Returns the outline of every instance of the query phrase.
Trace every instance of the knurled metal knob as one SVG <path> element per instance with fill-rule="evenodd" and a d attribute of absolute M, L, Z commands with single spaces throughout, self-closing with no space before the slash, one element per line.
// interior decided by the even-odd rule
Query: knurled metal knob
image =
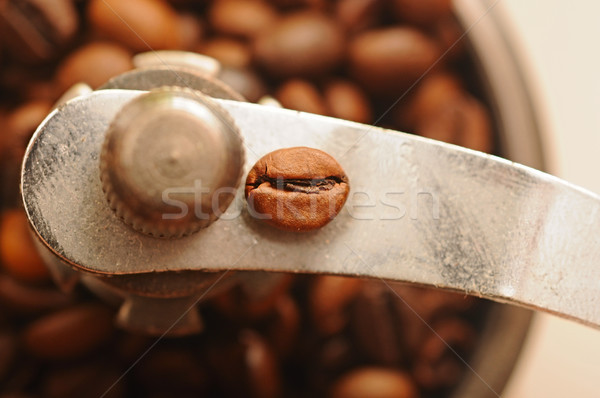
<path fill-rule="evenodd" d="M 103 188 L 111 208 L 128 224 L 138 231 L 158 237 L 174 238 L 190 234 L 207 226 L 226 210 L 233 199 L 241 178 L 244 161 L 244 152 L 241 136 L 229 114 L 207 97 L 196 91 L 177 87 L 156 89 L 138 97 L 125 105 L 113 120 L 108 130 L 101 155 L 101 176 Z"/>

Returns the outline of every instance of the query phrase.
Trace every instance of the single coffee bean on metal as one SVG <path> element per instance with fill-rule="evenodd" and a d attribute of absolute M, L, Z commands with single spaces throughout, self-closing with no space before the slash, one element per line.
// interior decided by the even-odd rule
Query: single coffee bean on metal
<path fill-rule="evenodd" d="M 347 176 L 339 163 L 332 157 L 326 153 L 317 149 L 305 147 L 294 147 L 277 150 L 266 155 L 257 162 L 249 173 L 246 182 L 245 193 L 252 217 L 256 217 L 277 228 L 293 231 L 307 231 L 321 228 L 333 219 L 339 212 L 347 199 L 350 187 Z"/>

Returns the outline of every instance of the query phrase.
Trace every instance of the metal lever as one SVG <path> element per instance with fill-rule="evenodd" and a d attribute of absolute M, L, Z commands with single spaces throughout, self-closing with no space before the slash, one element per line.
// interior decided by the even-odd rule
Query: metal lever
<path fill-rule="evenodd" d="M 327 152 L 339 160 L 352 182 L 352 192 L 344 210 L 333 222 L 317 232 L 301 234 L 276 231 L 252 218 L 246 209 L 241 188 L 226 214 L 208 228 L 190 236 L 175 240 L 159 239 L 137 233 L 115 216 L 106 202 L 98 175 L 100 150 L 109 123 L 125 104 L 147 92 L 130 90 L 104 90 L 71 101 L 51 114 L 37 131 L 27 150 L 22 177 L 23 197 L 27 214 L 41 242 L 70 266 L 97 275 L 130 275 L 174 271 L 254 270 L 335 274 L 379 278 L 434 286 L 550 312 L 594 326 L 600 327 L 600 197 L 549 175 L 503 159 L 411 135 L 325 117 L 235 101 L 214 99 L 237 123 L 247 149 L 245 172 L 264 154 L 283 147 L 310 146 Z"/>

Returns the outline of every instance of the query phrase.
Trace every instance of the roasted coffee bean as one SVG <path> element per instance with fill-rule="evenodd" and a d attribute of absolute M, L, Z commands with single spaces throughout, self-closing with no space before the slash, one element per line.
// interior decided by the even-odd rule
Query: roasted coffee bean
<path fill-rule="evenodd" d="M 338 0 L 335 5 L 335 17 L 346 30 L 351 34 L 376 26 L 378 23 L 384 8 L 384 0 Z"/>
<path fill-rule="evenodd" d="M 44 398 L 70 398 L 93 397 L 118 398 L 125 397 L 125 389 L 123 383 L 116 383 L 124 370 L 115 369 L 113 364 L 109 362 L 95 362 L 91 363 L 86 362 L 63 368 L 58 368 L 49 370 L 42 381 L 42 388 Z"/>
<path fill-rule="evenodd" d="M 193 51 L 198 45 L 204 37 L 204 25 L 200 19 L 195 15 L 191 13 L 178 14 L 178 22 L 177 24 L 179 28 L 181 41 L 179 47 L 180 49 L 188 51 Z"/>
<path fill-rule="evenodd" d="M 239 93 L 250 102 L 256 102 L 267 93 L 267 89 L 263 81 L 255 72 L 250 69 L 244 69 L 232 67 L 223 67 L 218 78 L 228 85 L 233 89 Z"/>
<path fill-rule="evenodd" d="M 63 293 L 53 287 L 32 286 L 22 283 L 7 275 L 0 274 L 0 306 L 15 313 L 26 314 L 38 313 L 46 311 L 59 309 L 73 303 L 76 298 L 72 295 Z"/>
<path fill-rule="evenodd" d="M 254 54 L 257 64 L 274 77 L 311 77 L 323 75 L 333 70 L 343 59 L 345 48 L 345 42 L 342 30 L 335 21 L 320 13 L 311 11 L 292 13 L 282 18 L 268 29 L 264 30 L 257 38 L 254 44 Z"/>
<path fill-rule="evenodd" d="M 245 350 L 244 355 L 244 361 L 246 368 L 246 375 L 249 387 L 251 388 L 251 396 L 255 398 L 275 398 L 280 396 L 281 392 L 279 370 L 278 364 L 275 356 L 267 342 L 257 334 L 250 331 L 243 331 L 240 336 L 240 341 Z"/>
<path fill-rule="evenodd" d="M 227 38 L 217 38 L 208 41 L 201 45 L 199 52 L 205 55 L 215 58 L 224 66 L 236 68 L 248 68 L 251 64 L 252 55 L 248 46 L 243 42 L 238 40 Z"/>
<path fill-rule="evenodd" d="M 431 333 L 420 349 L 416 359 L 414 370 L 415 379 L 420 385 L 429 390 L 447 387 L 454 385 L 459 379 L 463 371 L 464 365 L 460 359 L 473 347 L 475 338 L 475 333 L 471 326 L 461 320 L 454 318 L 450 318 L 434 326 L 435 334 Z"/>
<path fill-rule="evenodd" d="M 275 97 L 285 109 L 286 108 L 311 113 L 326 115 L 329 113 L 323 97 L 315 86 L 311 83 L 305 80 L 296 79 L 292 79 L 280 86 L 275 95 Z"/>
<path fill-rule="evenodd" d="M 49 314 L 28 325 L 23 334 L 23 344 L 30 353 L 40 358 L 50 360 L 63 360 L 82 357 L 98 348 L 108 340 L 113 331 L 113 312 L 101 305 L 95 304 L 81 304 Z"/>
<path fill-rule="evenodd" d="M 118 45 L 106 42 L 92 42 L 80 48 L 71 54 L 62 62 L 57 71 L 56 79 L 61 92 L 65 91 L 73 85 L 81 82 L 86 83 L 93 88 L 99 87 L 112 77 L 127 71 L 133 68 L 131 58 L 131 54 L 125 49 Z"/>
<path fill-rule="evenodd" d="M 419 397 L 418 390 L 409 376 L 405 373 L 401 371 L 383 368 L 360 368 L 345 375 L 339 380 L 335 384 L 330 395 L 331 398 L 415 398 Z"/>
<path fill-rule="evenodd" d="M 293 350 L 295 341 L 297 340 L 300 327 L 302 321 L 300 312 L 297 303 L 290 295 L 286 294 L 278 298 L 273 309 L 274 310 L 269 320 L 269 325 L 266 333 L 268 337 L 267 341 L 269 341 L 278 355 L 282 357 L 289 355 Z"/>
<path fill-rule="evenodd" d="M 363 123 L 370 123 L 372 118 L 372 111 L 366 94 L 356 85 L 348 81 L 334 80 L 327 84 L 324 90 L 325 101 L 330 115 L 337 118 Z"/>
<path fill-rule="evenodd" d="M 391 300 L 397 299 L 390 290 L 388 286 L 380 281 L 373 281 L 365 284 L 353 306 L 352 313 L 352 331 L 359 349 L 370 359 L 379 364 L 390 366 L 399 366 L 403 358 L 403 348 L 401 342 L 403 331 L 402 320 L 392 306 Z"/>
<path fill-rule="evenodd" d="M 461 99 L 448 103 L 441 107 L 429 118 L 423 120 L 415 127 L 415 132 L 428 138 L 436 139 L 454 143 L 472 149 L 484 152 L 490 152 L 492 148 L 492 142 L 491 123 L 488 115 L 485 109 L 476 99 L 465 95 Z"/>
<path fill-rule="evenodd" d="M 347 324 L 349 319 L 348 306 L 359 293 L 363 283 L 360 279 L 354 278 L 334 276 L 319 276 L 314 278 L 310 291 L 308 304 L 315 328 L 325 335 L 332 335 L 340 332 Z"/>
<path fill-rule="evenodd" d="M 35 131 L 51 110 L 52 106 L 51 102 L 44 100 L 35 100 L 26 103 L 15 109 L 6 119 L 3 125 L 4 129 L 1 138 L 5 143 L 7 149 L 13 153 L 7 153 L 6 156 L 17 156 L 19 163 L 24 154 L 25 149 Z"/>
<path fill-rule="evenodd" d="M 467 50 L 466 42 L 468 41 L 464 40 L 465 35 L 463 30 L 457 20 L 453 17 L 448 17 L 440 20 L 436 23 L 432 30 L 432 33 L 439 45 L 440 49 L 444 55 L 444 58 L 451 60 L 460 60 Z"/>
<path fill-rule="evenodd" d="M 59 53 L 73 38 L 77 30 L 79 22 L 77 13 L 71 0 L 5 0 L 0 2 L 0 32 L 5 46 L 10 49 L 11 55 L 17 58 L 30 62 L 46 61 L 56 57 Z"/>
<path fill-rule="evenodd" d="M 349 66 L 351 75 L 368 90 L 373 93 L 398 97 L 415 84 L 433 67 L 441 54 L 435 43 L 421 32 L 412 28 L 398 26 L 367 31 L 356 36 L 349 45 Z"/>
<path fill-rule="evenodd" d="M 49 272 L 39 255 L 34 245 L 26 215 L 22 210 L 18 209 L 3 211 L 0 221 L 0 259 L 2 267 L 6 272 L 21 280 L 33 283 L 45 282 L 49 279 Z"/>
<path fill-rule="evenodd" d="M 255 37 L 266 28 L 275 23 L 278 17 L 276 11 L 266 2 L 262 0 L 216 0 L 212 6 L 208 13 L 208 20 L 213 29 L 219 33 L 226 35 L 238 36 L 244 38 L 250 39 Z"/>
<path fill-rule="evenodd" d="M 452 9 L 452 0 L 421 0 L 417 1 L 411 0 L 392 0 L 392 5 L 396 16 L 400 21 L 430 26 L 439 20 L 446 17 L 450 17 Z"/>
<path fill-rule="evenodd" d="M 277 150 L 266 155 L 257 162 L 249 173 L 246 182 L 245 194 L 252 214 L 277 228 L 292 231 L 307 231 L 320 228 L 327 224 L 339 213 L 347 198 L 349 191 L 348 178 L 339 163 L 325 152 L 313 148 L 295 147 Z"/>
<path fill-rule="evenodd" d="M 96 30 L 107 37 L 128 47 L 133 51 L 140 52 L 155 50 L 180 48 L 182 44 L 181 32 L 178 26 L 179 19 L 175 11 L 169 4 L 162 0 L 90 0 L 87 11 L 88 20 Z"/>

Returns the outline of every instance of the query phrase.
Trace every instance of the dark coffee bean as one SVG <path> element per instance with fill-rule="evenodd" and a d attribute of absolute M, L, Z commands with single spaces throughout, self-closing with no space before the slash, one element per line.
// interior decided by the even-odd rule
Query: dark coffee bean
<path fill-rule="evenodd" d="M 379 23 L 379 20 L 383 11 L 384 1 L 382 0 L 341 0 L 335 3 L 335 17 L 339 22 L 349 33 L 353 34 L 375 26 Z"/>
<path fill-rule="evenodd" d="M 222 34 L 242 37 L 247 39 L 256 37 L 262 31 L 275 23 L 278 17 L 276 12 L 267 2 L 260 0 L 216 0 L 212 6 L 208 13 L 208 21 L 215 31 Z"/>
<path fill-rule="evenodd" d="M 472 327 L 462 320 L 455 318 L 449 318 L 434 326 L 435 334 L 430 333 L 418 353 L 414 369 L 415 380 L 426 389 L 437 389 L 452 386 L 457 382 L 462 374 L 464 366 L 460 359 L 473 348 L 476 334 Z"/>
<path fill-rule="evenodd" d="M 245 350 L 244 353 L 244 361 L 246 368 L 246 375 L 251 392 L 252 398 L 275 398 L 281 395 L 279 368 L 276 358 L 271 348 L 263 338 L 256 333 L 247 330 L 241 333 L 240 337 L 240 341 Z"/>
<path fill-rule="evenodd" d="M 208 41 L 202 44 L 199 49 L 198 52 L 216 59 L 224 66 L 236 68 L 248 68 L 251 64 L 252 56 L 248 45 L 241 41 L 234 39 L 220 37 Z"/>
<path fill-rule="evenodd" d="M 438 108 L 436 113 L 421 121 L 415 128 L 415 132 L 426 137 L 451 142 L 472 149 L 484 152 L 490 152 L 492 149 L 492 142 L 491 123 L 486 110 L 477 100 L 469 96 L 465 95 L 461 99 L 448 103 L 443 106 Z"/>
<path fill-rule="evenodd" d="M 98 348 L 109 339 L 113 331 L 113 312 L 103 306 L 94 304 L 82 304 L 52 313 L 41 318 L 28 325 L 23 334 L 24 347 L 31 353 L 39 358 L 53 360 L 63 360 L 81 357 Z"/>
<path fill-rule="evenodd" d="M 116 383 L 121 375 L 121 371 L 112 364 L 107 362 L 96 362 L 90 363 L 86 362 L 65 368 L 51 369 L 46 373 L 42 383 L 43 396 L 47 398 L 70 398 L 93 397 L 117 398 L 126 397 L 125 392 L 124 383 Z"/>
<path fill-rule="evenodd" d="M 288 355 L 293 351 L 295 342 L 298 337 L 300 326 L 302 321 L 298 305 L 291 296 L 286 294 L 279 297 L 276 302 L 274 307 L 274 311 L 269 320 L 269 325 L 266 333 L 269 341 L 279 356 L 283 357 Z"/>
<path fill-rule="evenodd" d="M 35 283 L 43 282 L 48 280 L 50 275 L 48 270 L 38 253 L 34 245 L 33 238 L 30 233 L 29 223 L 23 210 L 18 209 L 8 210 L 3 212 L 0 219 L 0 261 L 3 269 L 12 276 L 26 282 Z"/>
<path fill-rule="evenodd" d="M 10 49 L 11 54 L 20 59 L 30 62 L 46 61 L 57 56 L 61 50 L 69 43 L 76 33 L 79 23 L 77 14 L 71 0 L 5 0 L 0 2 L 0 32 L 5 46 Z"/>
<path fill-rule="evenodd" d="M 349 65 L 352 76 L 372 93 L 399 96 L 426 73 L 435 63 L 440 55 L 439 49 L 434 42 L 418 30 L 407 27 L 391 27 L 363 32 L 355 37 L 350 44 L 349 51 Z"/>
<path fill-rule="evenodd" d="M 292 79 L 280 86 L 275 95 L 275 97 L 285 109 L 286 108 L 311 113 L 326 115 L 329 113 L 327 107 L 323 98 L 316 87 L 311 83 L 305 80 L 296 79 Z"/>
<path fill-rule="evenodd" d="M 359 278 L 354 278 L 334 276 L 318 276 L 313 279 L 312 285 L 309 294 L 309 300 L 308 304 L 315 328 L 325 335 L 332 335 L 340 332 L 347 324 L 349 320 L 348 307 L 351 302 L 356 298 L 362 286 L 362 282 Z"/>
<path fill-rule="evenodd" d="M 89 84 L 92 88 L 96 88 L 103 84 L 112 77 L 127 71 L 133 68 L 130 53 L 122 47 L 118 45 L 106 42 L 93 42 L 83 46 L 64 59 L 57 71 L 56 78 L 60 91 L 64 92 L 74 84 L 83 82 Z"/>
<path fill-rule="evenodd" d="M 445 54 L 444 57 L 451 60 L 458 60 L 465 55 L 467 49 L 466 45 L 467 41 L 464 36 L 464 31 L 458 22 L 453 16 L 439 20 L 432 29 L 432 34 L 439 44 L 440 50 Z"/>
<path fill-rule="evenodd" d="M 7 275 L 0 274 L 0 305 L 13 312 L 23 314 L 27 314 L 38 313 L 50 310 L 55 310 L 66 306 L 73 303 L 75 297 L 61 292 L 55 288 L 51 287 L 45 287 L 29 286 L 18 281 Z"/>
<path fill-rule="evenodd" d="M 181 47 L 182 43 L 181 31 L 178 27 L 179 18 L 173 8 L 167 3 L 162 0 L 130 0 L 126 1 L 116 0 L 90 0 L 87 11 L 89 22 L 97 31 L 111 39 L 126 46 L 136 52 L 165 49 L 177 49 Z"/>
<path fill-rule="evenodd" d="M 337 215 L 346 201 L 349 191 L 348 179 L 339 163 L 325 152 L 313 148 L 295 147 L 277 150 L 266 155 L 257 162 L 247 176 L 245 194 L 251 211 L 270 225 L 281 229 L 293 231 L 308 231 L 323 227 Z"/>
<path fill-rule="evenodd" d="M 402 321 L 392 306 L 391 300 L 395 298 L 387 285 L 377 281 L 366 283 L 354 303 L 352 314 L 352 330 L 357 346 L 369 359 L 386 366 L 397 366 L 401 363 L 403 356 L 401 340 L 402 336 Z"/>
<path fill-rule="evenodd" d="M 228 85 L 237 92 L 239 93 L 250 102 L 256 102 L 267 93 L 267 89 L 261 78 L 251 69 L 243 69 L 224 66 L 219 75 L 219 79 Z"/>
<path fill-rule="evenodd" d="M 348 81 L 334 80 L 327 84 L 324 90 L 325 101 L 329 110 L 330 115 L 337 118 L 363 123 L 370 123 L 372 118 L 372 113 L 368 98 L 364 92 L 356 85 Z"/>
<path fill-rule="evenodd" d="M 330 397 L 333 398 L 418 398 L 419 394 L 417 389 L 410 377 L 402 371 L 383 368 L 360 368 L 345 375 L 334 384 Z"/>
<path fill-rule="evenodd" d="M 341 29 L 336 22 L 322 14 L 314 12 L 301 12 L 288 15 L 282 18 L 268 29 L 262 32 L 254 43 L 254 54 L 257 64 L 268 72 L 270 76 L 277 77 L 318 76 L 327 73 L 334 69 L 342 60 L 345 49 L 345 40 Z"/>
<path fill-rule="evenodd" d="M 452 10 L 452 0 L 392 0 L 392 4 L 395 14 L 399 20 L 422 25 L 430 25 L 443 18 L 450 17 Z"/>

